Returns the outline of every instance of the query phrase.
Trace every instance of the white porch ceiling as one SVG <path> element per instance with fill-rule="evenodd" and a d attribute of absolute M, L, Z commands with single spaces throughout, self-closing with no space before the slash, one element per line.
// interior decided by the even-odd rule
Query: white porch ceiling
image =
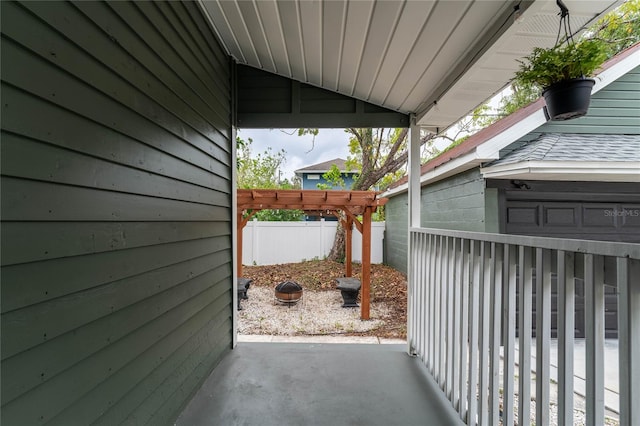
<path fill-rule="evenodd" d="M 420 125 L 431 128 L 447 128 L 508 84 L 518 66 L 517 59 L 527 54 L 536 46 L 551 46 L 555 41 L 558 29 L 558 8 L 554 0 L 507 1 L 495 0 L 354 0 L 201 0 L 214 28 L 228 51 L 238 62 L 404 113 L 416 113 Z M 621 2 L 617 0 L 563 0 L 570 10 L 571 26 L 575 32 Z M 518 4 L 522 18 L 516 22 L 513 10 Z"/>

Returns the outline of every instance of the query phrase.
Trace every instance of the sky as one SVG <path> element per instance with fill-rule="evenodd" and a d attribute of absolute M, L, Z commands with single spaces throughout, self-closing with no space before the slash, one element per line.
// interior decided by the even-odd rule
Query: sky
<path fill-rule="evenodd" d="M 262 153 L 270 146 L 275 153 L 283 148 L 286 153 L 286 161 L 282 168 L 282 179 L 287 178 L 290 182 L 294 175 L 294 171 L 308 166 L 337 158 L 347 159 L 349 135 L 342 129 L 319 129 L 319 133 L 315 139 L 315 144 L 312 143 L 313 135 L 298 136 L 296 129 L 238 129 L 237 136 L 244 140 L 252 138 L 252 154 Z M 293 136 L 284 132 L 293 133 Z"/>

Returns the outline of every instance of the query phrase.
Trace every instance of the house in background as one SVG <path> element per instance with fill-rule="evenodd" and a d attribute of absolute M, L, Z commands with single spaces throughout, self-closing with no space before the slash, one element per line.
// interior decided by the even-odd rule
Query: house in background
<path fill-rule="evenodd" d="M 317 185 L 328 185 L 329 189 L 343 189 L 350 190 L 356 178 L 357 172 L 349 170 L 346 165 L 346 160 L 339 158 L 316 164 L 296 170 L 294 174 L 301 179 L 301 189 L 319 189 Z M 344 182 L 344 187 L 338 186 L 326 180 L 323 176 L 326 173 L 331 169 L 334 164 L 340 170 L 342 178 Z"/>
<path fill-rule="evenodd" d="M 540 99 L 471 136 L 467 140 L 421 166 L 421 226 L 431 228 L 566 238 L 640 243 L 640 106 L 640 45 L 635 45 L 605 63 L 597 78 L 588 115 L 569 121 L 547 121 L 544 112 L 544 101 Z M 407 185 L 405 177 L 383 195 L 390 199 L 386 206 L 386 259 L 391 266 L 404 271 L 407 267 Z"/>
<path fill-rule="evenodd" d="M 296 176 L 300 178 L 301 182 L 301 188 L 306 190 L 323 189 L 350 190 L 357 176 L 357 172 L 348 170 L 346 164 L 346 160 L 339 158 L 335 159 L 312 165 L 295 171 Z M 331 170 L 334 164 L 341 173 L 341 177 L 344 183 L 344 186 L 337 185 L 324 178 L 324 174 Z M 305 221 L 316 221 L 322 219 L 329 221 L 337 221 L 337 219 L 333 214 L 329 214 L 322 217 L 313 215 L 305 215 Z"/>
<path fill-rule="evenodd" d="M 640 243 L 640 110 L 640 67 L 637 59 L 640 54 L 640 44 L 611 60 L 599 78 L 600 90 L 593 94 L 588 116 L 571 121 L 537 124 L 536 115 L 543 113 L 540 100 L 497 122 L 422 166 L 421 225 L 430 228 L 589 240 Z M 401 182 L 387 192 L 385 250 L 387 263 L 400 270 L 407 270 L 407 198 L 404 186 Z M 606 287 L 605 334 L 609 337 L 617 337 L 616 288 Z M 576 338 L 585 336 L 583 284 L 580 280 L 576 304 Z M 552 334 L 556 331 L 557 312 L 553 309 Z"/>

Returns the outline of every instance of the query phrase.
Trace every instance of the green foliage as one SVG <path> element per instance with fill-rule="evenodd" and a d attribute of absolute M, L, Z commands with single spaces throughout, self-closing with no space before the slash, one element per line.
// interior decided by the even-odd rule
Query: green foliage
<path fill-rule="evenodd" d="M 593 48 L 596 42 L 600 45 L 595 49 L 604 53 L 603 61 L 614 56 L 626 48 L 640 41 L 640 0 L 632 0 L 626 2 L 602 18 L 594 25 L 585 31 L 584 38 L 592 43 L 590 47 Z M 529 104 L 539 98 L 542 85 L 533 80 L 525 81 L 515 78 L 510 87 L 511 93 L 501 98 L 497 116 L 506 116 Z M 548 59 L 552 53 L 548 52 L 544 57 Z M 562 49 L 567 49 L 565 43 Z M 578 72 L 585 73 L 584 69 Z M 583 74 L 578 73 L 578 78 Z"/>
<path fill-rule="evenodd" d="M 273 210 L 262 210 L 256 213 L 255 218 L 259 221 L 300 221 L 304 220 L 304 212 L 300 210 L 286 210 L 277 209 Z"/>
<path fill-rule="evenodd" d="M 592 27 L 587 31 L 587 35 L 594 39 L 601 41 L 605 44 L 608 58 L 614 56 L 621 51 L 634 44 L 640 42 L 640 0 L 629 0 L 624 3 L 603 17 Z"/>
<path fill-rule="evenodd" d="M 606 15 L 585 31 L 583 38 L 577 45 L 569 47 L 564 43 L 553 49 L 537 49 L 522 62 L 523 68 L 529 69 L 533 63 L 523 63 L 530 59 L 535 60 L 536 64 L 540 63 L 540 68 L 526 74 L 525 78 L 512 80 L 510 93 L 502 97 L 496 111 L 492 113 L 488 104 L 481 105 L 467 117 L 457 124 L 458 134 L 449 138 L 453 141 L 443 152 L 447 151 L 464 142 L 470 135 L 533 102 L 540 97 L 541 89 L 551 84 L 552 80 L 568 77 L 575 78 L 591 75 L 601 63 L 634 44 L 640 42 L 640 0 L 629 0 Z M 439 154 L 436 150 L 432 150 L 432 157 Z"/>
<path fill-rule="evenodd" d="M 607 59 L 606 46 L 598 40 L 586 39 L 573 44 L 561 43 L 552 49 L 534 48 L 533 52 L 520 61 L 520 68 L 515 76 L 516 82 L 522 85 L 533 85 L 544 89 L 558 82 L 573 79 L 591 76 L 596 69 Z"/>
<path fill-rule="evenodd" d="M 499 112 L 505 116 L 509 115 L 523 107 L 533 102 L 539 98 L 540 94 L 539 88 L 531 84 L 514 83 L 511 86 L 511 94 L 502 98 L 500 102 Z"/>
<path fill-rule="evenodd" d="M 238 137 L 236 141 L 237 143 L 237 187 L 243 189 L 293 189 L 294 185 L 287 180 L 280 180 L 279 172 L 280 166 L 286 161 L 286 152 L 282 150 L 275 153 L 269 148 L 262 153 L 256 155 L 252 155 L 251 146 L 253 141 L 250 137 L 246 142 Z M 298 221 L 303 220 L 303 212 L 299 210 L 260 210 L 254 217 L 260 221 Z"/>
<path fill-rule="evenodd" d="M 491 107 L 486 103 L 484 103 L 472 111 L 470 119 L 471 122 L 470 125 L 475 128 L 483 128 L 488 126 L 492 124 L 500 118 L 497 115 L 492 113 Z"/>
<path fill-rule="evenodd" d="M 473 134 L 482 129 L 490 125 L 502 117 L 494 112 L 487 102 L 476 108 L 474 111 L 457 124 L 458 131 L 454 137 L 448 137 L 452 142 L 441 152 L 437 152 L 436 156 L 448 151 L 463 143 L 465 141 Z"/>
<path fill-rule="evenodd" d="M 378 191 L 385 191 L 390 185 L 403 177 L 407 173 L 404 167 L 394 171 L 396 172 L 386 174 L 378 183 Z"/>
<path fill-rule="evenodd" d="M 610 12 L 585 31 L 583 38 L 574 44 L 568 43 L 564 40 L 551 49 L 535 48 L 533 52 L 522 60 L 520 69 L 516 74 L 515 82 L 522 89 L 533 87 L 545 88 L 560 81 L 591 76 L 594 72 L 603 62 L 617 54 L 624 49 L 640 41 L 640 0 L 630 0 Z"/>
<path fill-rule="evenodd" d="M 251 148 L 253 141 L 250 137 L 246 142 L 238 137 L 236 141 L 237 143 L 237 184 L 238 188 L 247 189 L 274 189 L 280 187 L 279 174 L 279 169 L 286 159 L 286 153 L 283 149 L 275 153 L 269 148 L 262 153 L 253 156 Z"/>
<path fill-rule="evenodd" d="M 338 167 L 334 164 L 332 164 L 331 168 L 323 174 L 323 178 L 329 183 L 318 183 L 317 186 L 318 188 L 323 190 L 340 189 L 345 189 L 346 185 L 341 172 Z"/>
<path fill-rule="evenodd" d="M 351 135 L 349 142 L 349 155 L 347 161 L 347 168 L 358 172 L 353 185 L 352 190 L 368 190 L 372 188 L 380 189 L 381 185 L 387 187 L 398 171 L 405 167 L 407 159 L 407 129 L 401 128 L 384 129 L 360 128 L 350 128 L 345 131 Z M 427 143 L 425 138 L 423 144 Z"/>

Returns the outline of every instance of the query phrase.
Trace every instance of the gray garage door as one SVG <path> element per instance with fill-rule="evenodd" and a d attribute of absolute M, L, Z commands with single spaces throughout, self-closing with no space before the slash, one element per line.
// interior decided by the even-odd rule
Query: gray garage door
<path fill-rule="evenodd" d="M 508 234 L 530 235 L 554 237 L 640 243 L 640 204 L 632 203 L 622 200 L 618 202 L 570 201 L 532 200 L 512 200 L 506 199 L 505 230 Z"/>
<path fill-rule="evenodd" d="M 555 182 L 528 182 L 529 190 L 516 190 L 501 188 L 501 225 L 503 233 L 512 234 L 565 238 L 640 243 L 640 185 L 628 184 L 595 184 Z M 617 337 L 617 304 L 616 289 L 611 286 L 605 286 L 605 332 L 607 337 Z M 576 337 L 584 337 L 584 283 L 580 279 L 576 283 Z M 553 278 L 552 315 L 552 334 L 555 334 L 557 313 L 555 304 L 556 300 L 555 281 Z"/>

